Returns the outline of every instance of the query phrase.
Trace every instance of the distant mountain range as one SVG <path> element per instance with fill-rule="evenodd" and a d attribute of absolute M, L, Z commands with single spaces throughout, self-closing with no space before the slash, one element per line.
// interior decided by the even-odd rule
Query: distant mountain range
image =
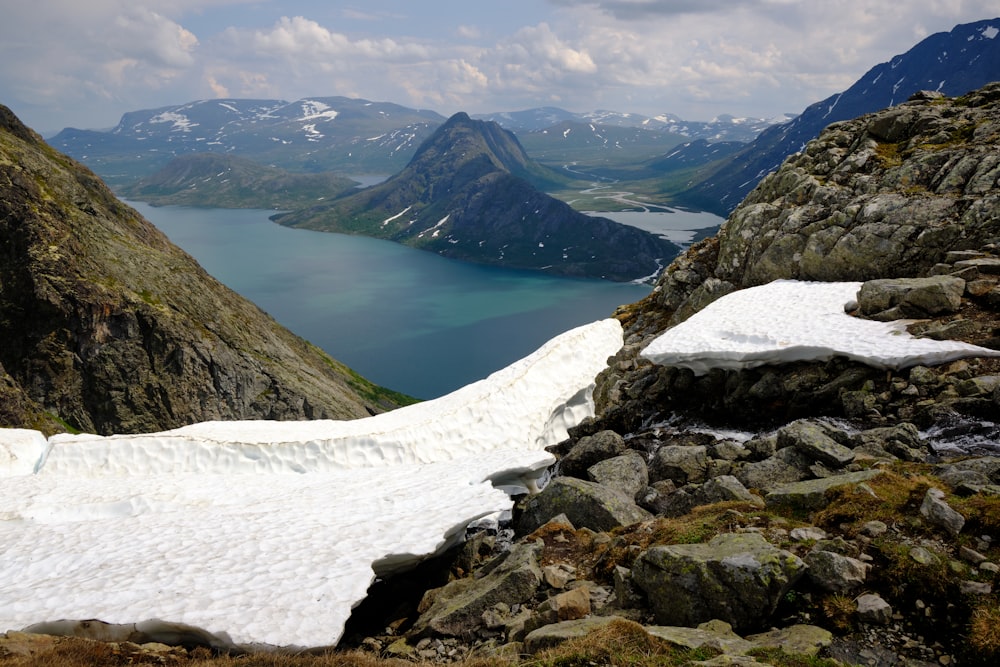
<path fill-rule="evenodd" d="M 677 254 L 679 247 L 648 232 L 603 218 L 584 215 L 535 187 L 557 185 L 560 176 L 530 159 L 514 135 L 493 122 L 474 120 L 463 112 L 452 117 L 422 145 L 406 168 L 385 182 L 325 204 L 271 218 L 280 224 L 317 230 L 368 235 L 388 239 L 456 259 L 570 276 L 595 277 L 623 281 L 651 276 Z"/>
<path fill-rule="evenodd" d="M 394 104 L 342 97 L 318 97 L 296 101 L 240 99 L 203 100 L 175 106 L 126 113 L 110 132 L 67 128 L 49 140 L 50 144 L 87 164 L 115 188 L 154 173 L 175 156 L 207 152 L 230 154 L 295 172 L 337 171 L 346 174 L 391 174 L 403 169 L 420 144 L 447 119 L 434 111 L 411 109 Z M 692 139 L 749 141 L 773 121 L 722 116 L 708 123 L 685 121 L 667 114 L 654 117 L 614 112 L 575 113 L 549 107 L 516 112 L 479 115 L 478 119 L 491 120 L 519 135 L 533 154 L 557 163 L 571 160 L 604 161 L 611 153 L 618 162 L 635 162 L 655 156 L 683 142 Z"/>
<path fill-rule="evenodd" d="M 1000 17 L 957 26 L 949 32 L 936 33 L 923 40 L 908 51 L 874 67 L 848 89 L 810 106 L 792 120 L 766 129 L 748 145 L 719 163 L 716 168 L 679 195 L 682 202 L 726 216 L 764 176 L 775 169 L 790 155 L 799 151 L 824 128 L 834 122 L 853 118 L 901 103 L 920 90 L 938 91 L 950 97 L 959 96 L 1000 78 Z"/>

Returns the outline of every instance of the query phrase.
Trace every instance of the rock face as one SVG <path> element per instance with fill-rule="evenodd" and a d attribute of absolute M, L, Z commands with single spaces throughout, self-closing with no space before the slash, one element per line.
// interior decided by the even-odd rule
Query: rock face
<path fill-rule="evenodd" d="M 262 311 L 215 280 L 148 222 L 122 203 L 87 169 L 53 150 L 5 108 L 0 108 L 0 309 L 0 391 L 3 425 L 38 428 L 49 433 L 72 428 L 101 434 L 159 431 L 207 419 L 262 419 L 353 418 L 390 408 L 405 399 L 372 384 L 278 325 Z"/>
<path fill-rule="evenodd" d="M 805 571 L 806 565 L 793 554 L 774 547 L 758 534 L 723 534 L 705 544 L 655 546 L 643 553 L 632 568 L 633 580 L 646 592 L 658 623 L 666 625 L 692 626 L 714 619 L 725 621 L 737 630 L 756 629 L 773 612 L 781 598 Z"/>
<path fill-rule="evenodd" d="M 449 257 L 478 263 L 537 270 L 560 275 L 583 276 L 622 281 L 650 276 L 677 253 L 677 246 L 647 232 L 603 218 L 587 216 L 536 189 L 535 184 L 551 183 L 556 175 L 530 160 L 515 137 L 492 122 L 472 121 L 464 112 L 453 116 L 422 145 L 406 168 L 385 182 L 328 204 L 273 217 L 276 222 L 288 226 L 380 237 Z"/>

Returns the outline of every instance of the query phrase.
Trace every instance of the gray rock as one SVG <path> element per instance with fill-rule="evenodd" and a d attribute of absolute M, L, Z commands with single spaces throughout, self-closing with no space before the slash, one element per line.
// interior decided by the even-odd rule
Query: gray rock
<path fill-rule="evenodd" d="M 524 640 L 525 648 L 528 653 L 533 654 L 544 649 L 556 646 L 568 640 L 585 636 L 593 631 L 604 627 L 616 621 L 621 621 L 617 617 L 611 616 L 603 617 L 597 616 L 587 618 L 567 621 L 542 626 L 528 633 Z"/>
<path fill-rule="evenodd" d="M 730 656 L 735 655 L 745 655 L 756 646 L 753 643 L 742 638 L 734 632 L 731 625 L 719 620 L 714 620 L 699 624 L 697 627 L 663 626 L 646 626 L 647 632 L 675 646 L 692 650 L 704 648 L 711 648 Z"/>
<path fill-rule="evenodd" d="M 944 499 L 945 493 L 939 489 L 929 488 L 926 493 L 920 508 L 920 514 L 931 523 L 946 530 L 953 537 L 958 536 L 966 520 L 963 516 L 948 505 Z"/>
<path fill-rule="evenodd" d="M 804 468 L 786 461 L 786 457 L 780 457 L 776 456 L 761 461 L 745 464 L 736 475 L 740 482 L 748 489 L 759 489 L 763 491 L 768 491 L 784 484 L 805 480 L 809 475 Z"/>
<path fill-rule="evenodd" d="M 765 624 L 783 596 L 805 571 L 806 565 L 793 554 L 773 546 L 757 533 L 742 534 L 722 534 L 703 544 L 654 546 L 641 554 L 633 565 L 633 580 L 645 592 L 659 624 L 691 626 L 714 619 L 719 619 L 731 624 L 735 629 L 760 627 Z"/>
<path fill-rule="evenodd" d="M 856 559 L 829 551 L 820 550 L 811 552 L 804 557 L 805 561 L 809 568 L 807 573 L 811 581 L 827 591 L 838 593 L 848 592 L 857 588 L 865 583 L 870 566 Z"/>
<path fill-rule="evenodd" d="M 776 629 L 763 633 L 747 636 L 746 640 L 752 643 L 754 648 L 765 649 L 780 649 L 788 654 L 815 657 L 819 652 L 832 644 L 833 636 L 829 631 L 813 625 L 798 624 Z"/>
<path fill-rule="evenodd" d="M 622 455 L 610 458 L 593 465 L 587 471 L 588 476 L 592 481 L 613 489 L 632 499 L 649 484 L 648 470 L 644 457 L 636 451 L 629 451 Z"/>
<path fill-rule="evenodd" d="M 764 505 L 761 498 L 749 492 L 743 484 L 735 477 L 731 475 L 722 475 L 709 480 L 699 488 L 695 494 L 696 505 L 706 505 L 721 502 L 736 501 Z"/>
<path fill-rule="evenodd" d="M 543 548 L 543 543 L 539 540 L 531 543 L 516 543 L 486 575 L 479 579 L 467 578 L 454 580 L 440 589 L 429 591 L 421 605 L 426 610 L 418 618 L 410 634 L 415 637 L 421 637 L 433 633 L 449 636 L 463 636 L 473 631 L 482 624 L 484 612 L 501 602 L 509 605 L 525 603 L 533 597 L 543 579 L 537 560 Z"/>
<path fill-rule="evenodd" d="M 778 447 L 794 447 L 811 459 L 817 461 L 833 468 L 842 468 L 855 460 L 855 456 L 852 450 L 840 444 L 829 436 L 824 424 L 810 420 L 798 420 L 779 429 L 778 434 Z"/>
<path fill-rule="evenodd" d="M 876 594 L 863 594 L 856 599 L 857 611 L 860 622 L 880 625 L 887 625 L 892 619 L 892 608 L 886 601 Z"/>
<path fill-rule="evenodd" d="M 876 319 L 920 318 L 957 312 L 961 305 L 961 297 L 965 290 L 965 280 L 949 275 L 937 275 L 924 278 L 881 279 L 865 282 L 858 293 L 858 303 L 861 314 Z M 880 316 L 893 310 L 898 311 L 898 317 Z"/>
<path fill-rule="evenodd" d="M 536 629 L 550 624 L 584 618 L 590 614 L 591 608 L 589 595 L 585 587 L 560 593 L 549 598 L 539 605 L 532 617 L 525 624 L 524 630 L 529 634 Z"/>
<path fill-rule="evenodd" d="M 809 480 L 787 484 L 778 487 L 765 496 L 766 505 L 773 508 L 782 507 L 794 509 L 812 510 L 821 509 L 827 505 L 826 492 L 840 486 L 855 486 L 883 474 L 878 470 L 865 470 L 821 479 Z"/>
<path fill-rule="evenodd" d="M 613 578 L 615 601 L 615 605 L 619 608 L 636 608 L 644 605 L 645 599 L 643 593 L 636 586 L 632 578 L 632 574 L 630 569 L 619 565 L 614 567 Z"/>
<path fill-rule="evenodd" d="M 797 541 L 816 541 L 825 539 L 827 535 L 826 531 L 814 526 L 794 528 L 790 533 L 791 539 Z"/>
<path fill-rule="evenodd" d="M 707 477 L 708 461 L 706 446 L 693 446 L 669 445 L 659 448 L 654 455 L 649 467 L 649 478 L 652 482 L 668 479 L 681 486 L 690 483 L 704 482 Z"/>
<path fill-rule="evenodd" d="M 600 531 L 607 531 L 617 527 L 651 519 L 652 515 L 638 506 L 629 498 L 614 490 L 595 483 L 571 477 L 557 477 L 540 493 L 529 497 L 524 503 L 523 512 L 517 522 L 517 528 L 520 534 L 531 533 L 554 516 L 564 513 L 574 526 Z"/>
<path fill-rule="evenodd" d="M 623 454 L 626 449 L 623 437 L 614 431 L 604 430 L 589 436 L 582 437 L 559 462 L 559 469 L 562 474 L 583 479 L 587 478 L 587 469 L 601 461 Z"/>

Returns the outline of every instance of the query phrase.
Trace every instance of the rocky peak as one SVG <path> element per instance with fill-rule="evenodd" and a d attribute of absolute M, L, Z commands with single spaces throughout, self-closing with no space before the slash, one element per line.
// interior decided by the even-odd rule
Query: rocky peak
<path fill-rule="evenodd" d="M 528 169 L 530 160 L 513 133 L 505 130 L 495 122 L 471 119 L 465 112 L 458 112 L 436 131 L 432 137 L 422 145 L 414 156 L 408 168 L 419 170 L 431 163 L 439 161 L 450 155 L 448 161 L 457 167 L 471 160 L 485 158 L 495 168 L 514 173 L 523 173 Z"/>

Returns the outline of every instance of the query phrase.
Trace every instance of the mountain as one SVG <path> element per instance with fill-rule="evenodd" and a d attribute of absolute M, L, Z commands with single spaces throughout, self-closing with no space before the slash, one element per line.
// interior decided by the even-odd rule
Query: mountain
<path fill-rule="evenodd" d="M 624 281 L 648 276 L 679 251 L 675 245 L 645 231 L 575 211 L 570 206 L 539 191 L 534 184 L 551 185 L 558 176 L 529 159 L 514 135 L 492 122 L 472 120 L 466 113 L 457 113 L 436 131 L 419 149 L 405 169 L 383 183 L 326 204 L 271 218 L 283 225 L 326 231 L 359 234 L 389 239 L 448 257 L 479 263 L 538 270 L 561 275 L 595 277 Z"/>
<path fill-rule="evenodd" d="M 644 130 L 654 134 L 670 134 L 678 136 L 678 141 L 701 139 L 713 141 L 752 141 L 762 130 L 781 121 L 772 119 L 740 118 L 730 115 L 721 115 L 709 121 L 687 121 L 675 115 L 666 113 L 651 117 L 639 114 L 604 110 L 588 112 L 572 112 L 556 107 L 543 107 L 511 112 L 499 112 L 471 115 L 475 119 L 492 121 L 516 133 L 522 140 L 526 133 L 553 131 L 558 126 L 593 126 L 606 132 L 610 128 L 631 128 Z"/>
<path fill-rule="evenodd" d="M 493 121 L 517 134 L 519 140 L 532 158 L 553 166 L 571 163 L 587 171 L 619 178 L 602 169 L 616 167 L 629 168 L 672 151 L 678 145 L 697 141 L 747 143 L 756 138 L 762 131 L 776 122 L 772 120 L 741 118 L 725 115 L 707 122 L 686 121 L 668 113 L 650 117 L 638 114 L 607 111 L 575 113 L 552 107 L 545 107 L 514 112 L 473 115 L 473 118 Z"/>
<path fill-rule="evenodd" d="M 0 107 L 0 341 L 0 419 L 4 426 L 26 426 L 50 432 L 75 429 L 102 434 L 157 431 L 205 420 L 256 419 L 356 418 L 394 407 L 406 398 L 376 386 L 285 329 L 259 309 L 209 276 L 202 268 L 134 210 L 122 204 L 91 171 L 46 144 L 4 107 Z"/>
<path fill-rule="evenodd" d="M 153 173 L 175 156 L 193 153 L 211 152 L 232 154 L 293 171 L 339 171 L 349 173 L 390 173 L 400 170 L 417 146 L 446 119 L 433 111 L 415 110 L 394 104 L 342 97 L 317 97 L 291 102 L 280 100 L 226 99 L 202 100 L 181 105 L 125 113 L 116 128 L 105 132 L 68 128 L 51 138 L 51 145 L 84 162 L 114 187 Z"/>
<path fill-rule="evenodd" d="M 908 51 L 874 67 L 848 89 L 810 106 L 792 121 L 767 128 L 750 144 L 678 196 L 685 203 L 726 216 L 766 174 L 776 169 L 786 157 L 800 150 L 824 128 L 834 122 L 849 119 L 901 103 L 919 90 L 937 91 L 949 96 L 958 96 L 1000 78 L 1000 17 L 957 26 L 949 32 L 936 33 L 923 40 Z"/>
<path fill-rule="evenodd" d="M 291 210 L 308 206 L 354 189 L 359 183 L 346 177 L 329 172 L 312 174 L 292 173 L 231 155 L 211 153 L 196 153 L 176 157 L 156 173 L 132 184 L 119 188 L 118 193 L 125 198 L 147 202 L 154 205 L 176 205 L 233 208 L 253 208 Z"/>

